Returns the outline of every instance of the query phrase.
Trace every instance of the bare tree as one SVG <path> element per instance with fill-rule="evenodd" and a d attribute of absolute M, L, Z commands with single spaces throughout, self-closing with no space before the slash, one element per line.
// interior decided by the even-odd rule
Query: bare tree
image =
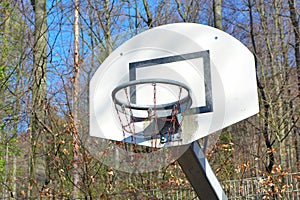
<path fill-rule="evenodd" d="M 144 8 L 147 16 L 147 20 L 146 18 L 145 21 L 148 27 L 151 28 L 153 27 L 153 20 L 152 13 L 151 11 L 147 0 L 143 0 L 143 2 Z"/>
<path fill-rule="evenodd" d="M 201 1 L 197 1 L 179 0 L 175 0 L 177 11 L 179 15 L 183 22 L 192 22 L 196 23 L 200 21 L 200 13 L 205 7 L 209 2 Z"/>
<path fill-rule="evenodd" d="M 299 15 L 299 9 L 297 13 L 297 1 L 295 0 L 288 0 L 289 7 L 290 17 L 292 23 L 294 35 L 294 52 L 296 65 L 298 80 L 298 99 L 300 99 L 300 34 Z M 297 125 L 294 131 L 294 136 L 295 140 L 294 141 L 296 152 L 297 168 L 300 169 L 300 123 L 299 116 L 294 116 L 294 121 L 296 121 Z"/>
<path fill-rule="evenodd" d="M 285 169 L 296 173 L 299 169 L 299 122 L 299 11 L 296 0 L 249 0 L 245 1 L 231 0 L 198 1 L 184 0 L 160 0 L 156 2 L 132 0 L 113 1 L 105 0 L 71 1 L 60 1 L 33 0 L 17 1 L 5 0 L 0 3 L 0 119 L 0 171 L 0 184 L 1 198 L 36 198 L 47 195 L 52 198 L 119 199 L 129 198 L 146 199 L 169 195 L 174 191 L 179 192 L 191 189 L 180 168 L 175 162 L 158 172 L 130 175 L 117 171 L 104 165 L 86 150 L 81 136 L 87 135 L 88 113 L 88 92 L 83 93 L 81 88 L 88 88 L 88 82 L 96 69 L 113 50 L 113 49 L 139 32 L 139 28 L 145 29 L 173 22 L 193 22 L 207 24 L 226 31 L 244 43 L 254 53 L 261 110 L 258 115 L 230 127 L 223 131 L 215 149 L 208 155 L 220 180 L 266 177 L 271 181 L 265 186 L 271 198 L 278 190 L 284 192 L 283 183 L 273 174 L 278 174 L 282 181 L 285 177 L 284 173 L 276 173 Z M 91 51 L 90 63 L 82 62 Z M 168 187 L 167 191 L 159 190 Z M 31 157 L 28 163 L 28 153 Z M 22 149 L 18 155 L 18 148 Z M 270 191 L 270 184 L 274 186 Z M 17 28 L 14 23 L 19 23 Z"/>
<path fill-rule="evenodd" d="M 214 0 L 213 3 L 214 20 L 214 23 L 215 27 L 221 30 L 223 29 L 222 22 L 222 0 Z"/>
<path fill-rule="evenodd" d="M 46 161 L 46 151 L 45 147 L 46 131 L 41 124 L 45 123 L 47 98 L 46 97 L 46 91 L 47 93 L 46 84 L 47 56 L 47 21 L 46 0 L 35 0 L 31 1 L 33 9 L 35 13 L 34 30 L 33 63 L 33 72 L 32 95 L 31 135 L 31 145 L 30 172 L 30 176 L 28 196 L 31 198 L 31 186 L 32 188 L 32 195 L 36 195 L 43 190 L 44 185 L 48 185 L 49 179 L 47 176 Z"/>
<path fill-rule="evenodd" d="M 74 175 L 73 179 L 74 184 L 73 193 L 73 198 L 76 199 L 79 197 L 79 183 L 80 179 L 79 174 L 80 151 L 79 150 L 80 146 L 79 141 L 79 135 L 78 131 L 79 131 L 78 109 L 79 97 L 78 93 L 79 87 L 80 66 L 79 59 L 80 58 L 79 51 L 79 0 L 75 0 L 74 13 L 74 81 L 74 85 L 73 112 L 73 124 L 74 128 L 73 139 L 73 157 L 74 155 L 73 161 Z"/>

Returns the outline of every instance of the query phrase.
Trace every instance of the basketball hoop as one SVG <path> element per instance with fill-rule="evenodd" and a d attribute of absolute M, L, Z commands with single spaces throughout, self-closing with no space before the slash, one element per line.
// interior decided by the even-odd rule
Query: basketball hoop
<path fill-rule="evenodd" d="M 182 83 L 175 81 L 163 79 L 142 79 L 129 82 L 118 86 L 112 92 L 112 97 L 117 115 L 120 122 L 124 137 L 129 134 L 132 140 L 140 139 L 138 141 L 155 139 L 159 139 L 161 144 L 162 144 L 174 141 L 179 141 L 181 138 L 181 126 L 184 116 L 184 112 L 190 108 L 192 104 L 190 89 Z M 165 100 L 167 95 L 169 103 Z M 160 96 L 164 96 L 161 99 Z"/>

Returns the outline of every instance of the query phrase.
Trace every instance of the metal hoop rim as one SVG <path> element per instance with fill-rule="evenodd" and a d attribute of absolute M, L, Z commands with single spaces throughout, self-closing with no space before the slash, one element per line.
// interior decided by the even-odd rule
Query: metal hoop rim
<path fill-rule="evenodd" d="M 183 98 L 177 101 L 172 102 L 164 104 L 159 104 L 155 106 L 156 111 L 157 110 L 166 109 L 171 109 L 177 104 L 181 105 L 185 103 L 192 104 L 191 93 L 191 91 L 188 86 L 183 83 L 177 81 L 166 79 L 142 79 L 138 80 L 130 81 L 117 86 L 112 92 L 112 96 L 113 102 L 117 105 L 121 107 L 123 106 L 128 109 L 141 110 L 147 110 L 155 107 L 153 106 L 155 105 L 139 105 L 131 103 L 130 104 L 122 102 L 116 98 L 116 94 L 122 89 L 130 87 L 130 86 L 139 85 L 150 83 L 154 84 L 155 83 L 159 83 L 177 86 L 186 90 L 188 94 Z"/>

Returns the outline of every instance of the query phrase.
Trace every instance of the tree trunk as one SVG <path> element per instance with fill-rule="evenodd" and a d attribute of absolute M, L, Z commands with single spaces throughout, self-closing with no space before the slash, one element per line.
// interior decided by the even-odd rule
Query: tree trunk
<path fill-rule="evenodd" d="M 45 114 L 46 96 L 46 79 L 47 57 L 47 21 L 46 0 L 33 0 L 32 5 L 35 12 L 34 37 L 33 58 L 34 56 L 33 65 L 33 72 L 32 95 L 32 104 L 31 127 L 31 146 L 30 171 L 29 191 L 28 192 L 29 198 L 37 197 L 44 187 L 44 185 L 48 183 L 48 178 L 46 174 L 46 169 L 45 146 L 46 142 L 45 131 L 43 127 L 40 122 L 45 122 L 46 112 Z"/>
<path fill-rule="evenodd" d="M 264 86 L 261 83 L 257 74 L 257 86 L 261 95 L 264 110 L 263 115 L 264 115 L 263 124 L 264 124 L 263 133 L 264 138 L 267 149 L 268 160 L 266 165 L 266 172 L 271 173 L 273 167 L 275 162 L 275 159 L 271 142 L 270 143 L 269 132 L 269 118 L 270 112 L 269 110 L 270 106 L 267 100 L 267 99 Z M 249 13 L 250 27 L 250 36 L 253 48 L 255 61 L 256 73 L 259 73 L 258 72 L 258 64 L 257 51 L 254 33 L 254 29 L 253 14 L 253 5 L 251 1 L 252 0 L 248 0 Z"/>
<path fill-rule="evenodd" d="M 74 92 L 73 113 L 73 124 L 75 128 L 73 134 L 73 166 L 74 170 L 73 175 L 73 180 L 74 184 L 73 189 L 73 198 L 75 199 L 79 198 L 79 183 L 80 179 L 79 174 L 79 153 L 80 155 L 79 148 L 79 131 L 78 122 L 79 124 L 78 117 L 78 103 L 79 97 L 78 99 L 79 85 L 79 73 L 80 68 L 79 63 L 79 0 L 75 0 L 74 17 L 74 87 Z"/>
<path fill-rule="evenodd" d="M 110 1 L 109 0 L 105 0 L 104 3 L 105 14 L 106 22 L 104 28 L 104 33 L 106 44 L 107 52 L 107 56 L 112 52 L 113 48 L 112 40 L 111 35 L 111 12 L 112 8 L 110 9 L 109 5 Z"/>
<path fill-rule="evenodd" d="M 296 0 L 288 0 L 290 12 L 290 18 L 293 26 L 295 41 L 295 49 L 294 47 L 295 55 L 296 67 L 297 71 L 298 81 L 298 103 L 300 99 L 300 34 L 299 15 L 296 9 Z M 297 124 L 297 125 L 294 131 L 294 135 L 293 135 L 295 139 L 294 141 L 296 153 L 296 157 L 297 167 L 299 171 L 300 169 L 300 120 L 298 119 Z M 293 118 L 296 118 L 300 116 L 297 116 Z M 299 106 L 298 104 L 298 109 L 300 109 Z"/>
<path fill-rule="evenodd" d="M 10 37 L 9 26 L 10 28 L 10 17 L 11 13 L 9 12 L 10 8 L 9 10 L 10 5 L 7 5 L 8 9 L 5 10 L 4 15 L 4 19 L 6 19 L 3 23 L 3 37 L 5 40 Z M 6 66 L 7 62 L 8 58 L 9 60 L 8 53 L 9 45 L 8 41 L 2 41 L 2 47 L 4 50 L 1 55 L 0 62 L 0 67 L 2 67 L 1 65 Z M 8 177 L 7 175 L 9 171 L 10 170 L 6 167 L 4 171 L 5 172 L 3 175 L 3 180 L 4 182 L 2 190 L 2 199 L 4 199 L 8 198 L 8 192 L 7 188 L 8 184 Z M 9 162 L 9 158 L 8 154 L 9 154 L 8 150 L 9 142 L 6 142 L 5 155 L 5 163 L 8 164 Z M 3 93 L 3 98 L 4 96 L 3 102 L 7 101 L 8 100 L 4 100 L 7 98 L 4 92 Z M 4 139 L 6 134 L 4 131 L 2 134 L 2 128 L 1 130 L 1 138 L 3 135 Z M 0 73 L 3 73 L 4 77 L 6 76 L 4 75 L 6 70 L 3 68 L 3 72 L 1 72 Z M 1 120 L 6 116 L 1 116 L 0 120 Z M 0 78 L 2 78 L 1 76 L 2 74 L 0 74 Z M 2 80 L 0 83 L 1 84 L 2 84 Z M 8 4 L 10 3 L 8 2 L 7 2 Z"/>
<path fill-rule="evenodd" d="M 144 7 L 147 17 L 146 23 L 148 27 L 148 28 L 152 28 L 153 26 L 153 21 L 152 14 L 150 10 L 149 4 L 148 4 L 147 0 L 143 0 L 143 3 Z"/>
<path fill-rule="evenodd" d="M 222 24 L 222 0 L 213 0 L 213 5 L 214 21 L 214 26 L 219 29 L 221 30 L 223 29 Z"/>

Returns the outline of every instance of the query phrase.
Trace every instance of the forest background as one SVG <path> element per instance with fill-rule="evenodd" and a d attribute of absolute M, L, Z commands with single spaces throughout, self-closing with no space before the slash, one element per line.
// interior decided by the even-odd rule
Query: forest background
<path fill-rule="evenodd" d="M 255 58 L 260 107 L 260 113 L 223 130 L 216 144 L 207 152 L 207 156 L 229 199 L 245 198 L 274 199 L 280 198 L 287 199 L 299 198 L 300 140 L 300 29 L 299 21 L 300 3 L 296 0 L 161 0 L 157 1 L 143 0 L 30 0 L 1 0 L 0 5 L 0 175 L 0 199 L 34 199 L 39 198 L 66 199 L 166 199 L 180 196 L 184 199 L 193 199 L 195 195 L 178 163 L 174 162 L 157 172 L 138 174 L 129 174 L 118 171 L 100 162 L 89 153 L 81 140 L 83 135 L 88 134 L 88 97 L 83 88 L 87 89 L 89 81 L 95 71 L 107 56 L 118 46 L 141 31 L 161 25 L 177 22 L 192 22 L 217 27 L 235 37 L 251 50 Z M 82 62 L 89 59 L 90 63 Z"/>

